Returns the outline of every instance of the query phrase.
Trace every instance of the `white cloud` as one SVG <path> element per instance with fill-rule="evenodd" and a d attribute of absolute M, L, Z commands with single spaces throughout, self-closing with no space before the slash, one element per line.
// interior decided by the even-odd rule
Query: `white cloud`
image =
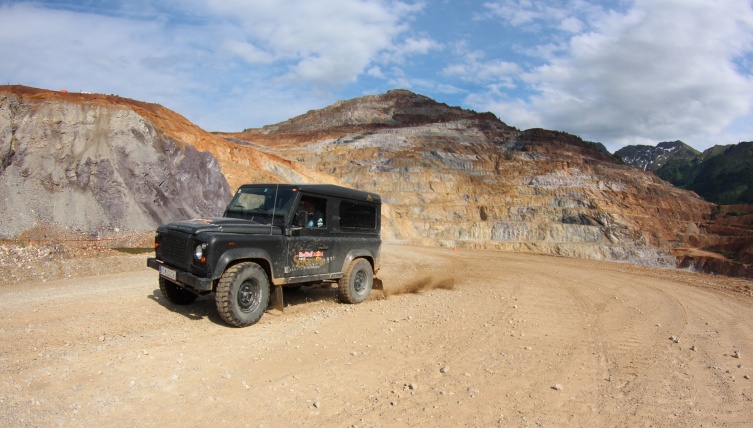
<path fill-rule="evenodd" d="M 421 7 L 397 1 L 364 0 L 355 2 L 350 0 L 313 1 L 309 0 L 284 0 L 273 2 L 251 2 L 240 0 L 195 0 L 192 4 L 214 15 L 219 16 L 240 30 L 229 36 L 242 39 L 225 40 L 225 44 L 233 46 L 254 46 L 252 58 L 256 58 L 256 53 L 265 52 L 264 59 L 274 59 L 287 61 L 288 80 L 309 82 L 318 85 L 329 86 L 351 82 L 364 71 L 379 53 L 393 48 L 396 38 L 407 28 L 405 21 Z M 425 48 L 426 42 L 419 40 L 405 45 L 414 52 Z"/>
<path fill-rule="evenodd" d="M 457 77 L 462 80 L 481 84 L 494 83 L 501 84 L 508 88 L 513 88 L 517 85 L 514 82 L 517 75 L 521 73 L 520 67 L 516 64 L 511 62 L 500 60 L 495 60 L 485 61 L 477 55 L 469 55 L 464 63 L 455 63 L 447 66 L 440 72 L 445 75 Z"/>
<path fill-rule="evenodd" d="M 387 62 L 404 63 L 406 59 L 415 55 L 422 55 L 427 54 L 432 51 L 441 51 L 444 47 L 443 45 L 428 37 L 423 37 L 417 38 L 409 37 L 388 50 L 386 54 L 382 59 L 383 62 Z"/>
<path fill-rule="evenodd" d="M 680 139 L 690 141 L 721 132 L 737 118 L 749 115 L 753 106 L 753 81 L 749 70 L 741 70 L 735 64 L 741 55 L 750 54 L 753 47 L 753 12 L 749 3 L 736 0 L 637 0 L 626 13 L 611 12 L 599 21 L 589 23 L 590 31 L 575 35 L 568 40 L 566 52 L 549 59 L 547 64 L 534 68 L 521 77 L 534 89 L 535 95 L 526 100 L 525 105 L 492 95 L 484 97 L 474 96 L 469 101 L 497 108 L 507 108 L 519 114 L 512 119 L 524 127 L 539 126 L 572 132 L 597 140 L 619 144 L 637 139 Z M 528 23 L 543 16 L 526 9 L 512 15 L 514 24 Z M 522 5 L 523 1 L 503 3 Z"/>
<path fill-rule="evenodd" d="M 175 90 L 185 69 L 181 57 L 186 53 L 184 47 L 171 48 L 159 22 L 128 22 L 120 18 L 57 10 L 49 10 L 25 4 L 0 7 L 0 56 L 5 59 L 0 62 L 0 75 L 12 83 L 35 84 L 45 87 L 92 91 L 119 92 L 129 90 L 135 93 L 130 76 L 138 76 L 140 82 L 148 81 L 166 91 Z"/>
<path fill-rule="evenodd" d="M 485 52 L 478 50 L 471 50 L 466 41 L 461 41 L 454 44 L 454 52 L 461 60 L 445 65 L 439 73 L 447 77 L 455 77 L 467 82 L 485 86 L 494 85 L 501 85 L 508 88 L 513 88 L 516 86 L 515 81 L 522 72 L 521 67 L 516 63 L 499 59 L 487 60 Z"/>
<path fill-rule="evenodd" d="M 468 94 L 465 98 L 464 103 L 481 111 L 490 111 L 496 114 L 502 121 L 511 126 L 521 129 L 539 128 L 544 126 L 539 115 L 531 109 L 530 105 L 525 100 L 513 98 L 506 95 L 504 91 L 507 88 L 491 85 L 486 87 L 484 91 Z"/>
<path fill-rule="evenodd" d="M 337 100 L 331 91 L 347 85 L 370 70 L 373 77 L 399 55 L 416 55 L 433 48 L 430 38 L 415 37 L 402 41 L 409 20 L 423 6 L 394 0 L 288 0 L 272 2 L 253 2 L 237 0 L 130 1 L 124 4 L 98 3 L 23 2 L 0 6 L 0 81 L 47 88 L 113 93 L 141 100 L 160 103 L 184 115 L 201 126 L 211 129 L 235 129 L 283 120 L 301 113 L 296 107 L 318 108 Z M 297 94 L 302 103 L 290 103 L 291 94 Z M 247 112 L 261 113 L 256 119 L 249 118 Z M 251 96 L 226 96 L 231 93 L 255 94 Z M 278 108 L 274 102 L 287 103 Z"/>
<path fill-rule="evenodd" d="M 225 40 L 222 47 L 227 50 L 227 52 L 240 58 L 247 63 L 255 65 L 262 64 L 271 64 L 277 59 L 274 55 L 259 48 L 251 43 L 231 39 L 229 40 Z"/>
<path fill-rule="evenodd" d="M 602 7 L 583 0 L 557 1 L 503 0 L 483 3 L 486 16 L 498 19 L 509 25 L 529 31 L 539 31 L 544 28 L 555 29 L 570 33 L 577 33 L 583 31 L 587 25 L 587 21 L 594 21 L 602 12 Z"/>
<path fill-rule="evenodd" d="M 366 71 L 366 75 L 380 79 L 384 79 L 386 77 L 380 67 L 376 66 L 370 68 Z"/>

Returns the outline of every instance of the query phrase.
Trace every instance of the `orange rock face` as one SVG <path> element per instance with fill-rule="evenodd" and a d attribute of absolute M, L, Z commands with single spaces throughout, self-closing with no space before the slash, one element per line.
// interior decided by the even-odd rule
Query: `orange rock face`
<path fill-rule="evenodd" d="M 537 129 L 520 132 L 494 117 L 447 106 L 406 91 L 391 91 L 386 94 L 350 100 L 275 125 L 226 136 L 268 148 L 273 153 L 339 179 L 343 184 L 380 193 L 386 203 L 385 238 L 428 245 L 538 252 L 568 256 L 626 261 L 654 266 L 673 266 L 675 262 L 669 251 L 694 239 L 687 227 L 709 221 L 713 206 L 691 192 L 680 190 L 650 174 L 625 166 L 594 145 L 568 134 Z"/>

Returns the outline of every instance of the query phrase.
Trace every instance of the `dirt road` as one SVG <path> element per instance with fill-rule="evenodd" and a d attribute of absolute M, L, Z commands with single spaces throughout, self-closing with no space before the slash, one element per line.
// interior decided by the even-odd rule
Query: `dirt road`
<path fill-rule="evenodd" d="M 211 295 L 187 307 L 173 307 L 159 295 L 156 272 L 143 267 L 130 272 L 0 286 L 0 425 L 7 426 L 206 426 L 227 423 L 245 426 L 750 426 L 753 416 L 753 300 L 749 296 L 750 281 L 609 263 L 509 253 L 420 248 L 384 245 L 382 274 L 388 297 L 377 291 L 362 305 L 339 305 L 335 288 L 318 287 L 287 294 L 285 312 L 266 312 L 259 324 L 243 329 L 228 328 L 219 318 Z"/>

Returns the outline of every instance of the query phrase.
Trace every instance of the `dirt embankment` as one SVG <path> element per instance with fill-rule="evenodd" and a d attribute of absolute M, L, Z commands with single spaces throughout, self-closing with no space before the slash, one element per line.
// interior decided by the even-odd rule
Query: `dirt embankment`
<path fill-rule="evenodd" d="M 339 304 L 333 287 L 310 287 L 287 295 L 285 312 L 269 311 L 256 325 L 243 329 L 229 328 L 219 319 L 212 296 L 203 297 L 188 307 L 173 307 L 159 294 L 156 272 L 143 267 L 145 255 L 126 256 L 137 266 L 120 273 L 107 273 L 112 263 L 101 257 L 88 276 L 0 285 L 0 373 L 0 426 L 203 426 L 220 423 L 261 426 L 748 426 L 753 417 L 753 328 L 748 321 L 753 315 L 750 281 L 611 263 L 511 253 L 438 249 L 384 245 L 382 273 L 387 296 L 377 292 L 360 306 Z"/>

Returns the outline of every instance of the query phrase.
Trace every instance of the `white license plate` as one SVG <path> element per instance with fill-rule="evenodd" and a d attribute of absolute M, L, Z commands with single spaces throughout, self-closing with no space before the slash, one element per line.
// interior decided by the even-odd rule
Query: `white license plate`
<path fill-rule="evenodd" d="M 176 280 L 176 271 L 165 267 L 161 265 L 159 267 L 159 271 L 160 275 L 167 278 L 172 280 Z"/>

